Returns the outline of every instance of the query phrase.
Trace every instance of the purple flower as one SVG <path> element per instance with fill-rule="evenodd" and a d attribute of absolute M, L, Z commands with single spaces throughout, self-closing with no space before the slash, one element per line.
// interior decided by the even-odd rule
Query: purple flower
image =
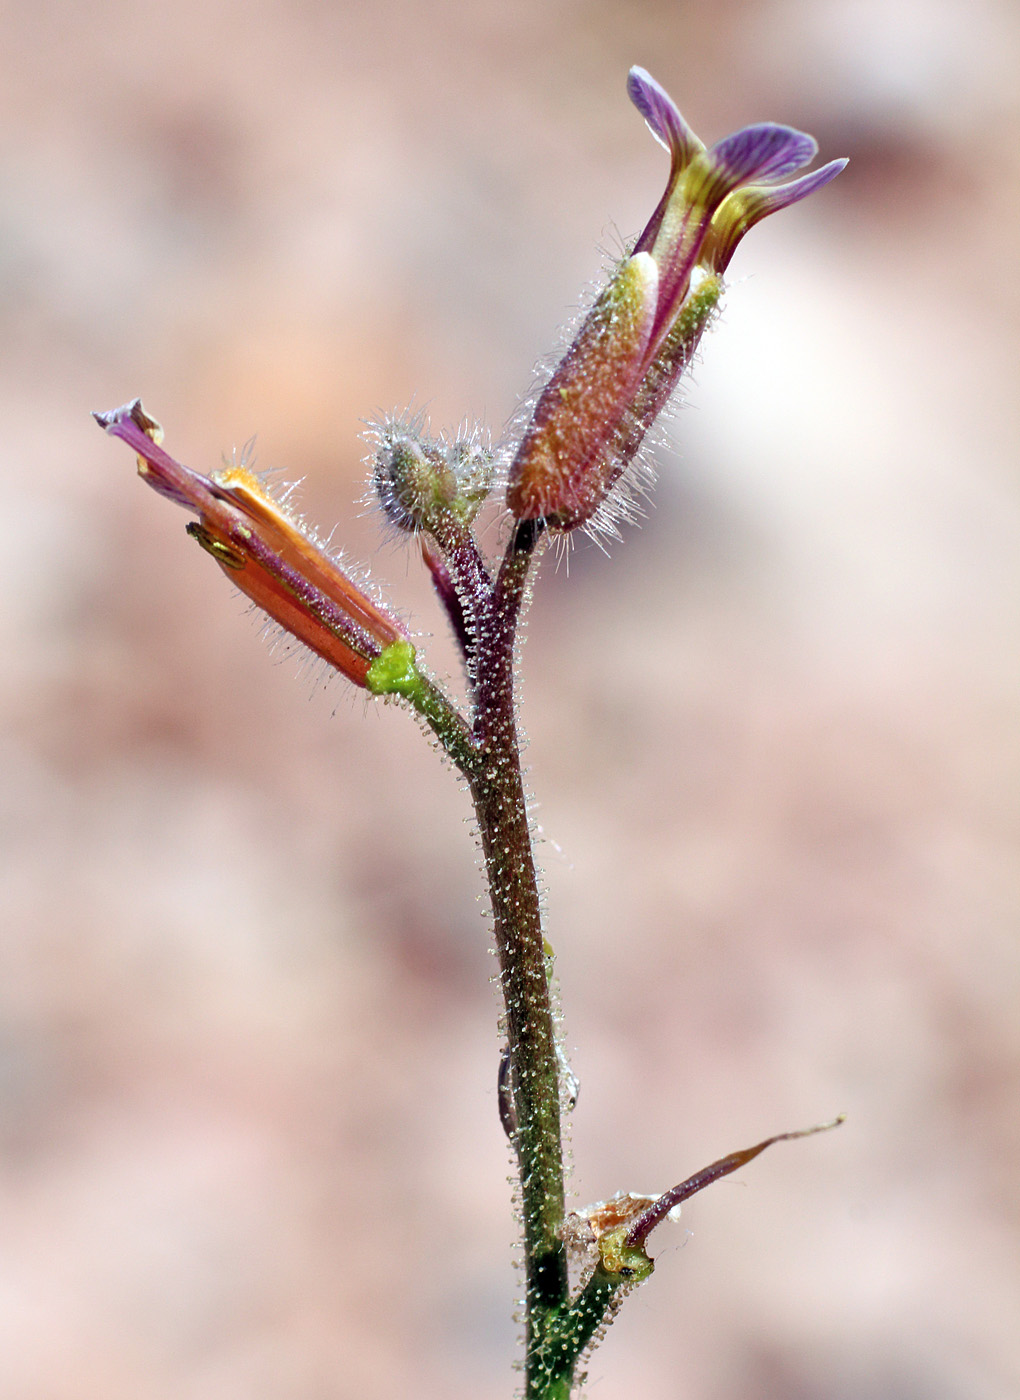
<path fill-rule="evenodd" d="M 722 277 L 741 238 L 757 221 L 821 188 L 846 166 L 840 159 L 796 179 L 786 179 L 811 162 L 818 150 L 813 138 L 790 127 L 769 123 L 748 126 L 708 148 L 696 137 L 667 93 L 643 69 L 634 67 L 628 78 L 628 93 L 655 136 L 671 155 L 667 188 L 642 234 L 585 320 L 575 340 L 540 397 L 511 468 L 507 504 L 517 519 L 543 519 L 552 529 L 569 530 L 592 519 L 635 455 L 649 427 L 666 403 L 693 354 L 722 294 Z"/>

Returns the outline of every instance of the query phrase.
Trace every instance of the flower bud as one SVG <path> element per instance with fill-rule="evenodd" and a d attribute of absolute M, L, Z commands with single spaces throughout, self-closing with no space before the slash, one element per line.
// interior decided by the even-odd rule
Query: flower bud
<path fill-rule="evenodd" d="M 463 526 L 469 525 L 490 490 L 493 455 L 470 438 L 458 439 L 452 443 L 430 439 L 416 431 L 416 426 L 391 422 L 373 431 L 377 446 L 373 460 L 372 479 L 375 492 L 390 523 L 402 531 L 435 533 L 450 516 Z"/>
<path fill-rule="evenodd" d="M 388 521 L 399 529 L 410 532 L 426 529 L 438 510 L 448 506 L 456 492 L 456 483 L 440 452 L 432 444 L 424 444 L 407 435 L 394 437 L 380 445 L 375 456 L 373 484 Z"/>

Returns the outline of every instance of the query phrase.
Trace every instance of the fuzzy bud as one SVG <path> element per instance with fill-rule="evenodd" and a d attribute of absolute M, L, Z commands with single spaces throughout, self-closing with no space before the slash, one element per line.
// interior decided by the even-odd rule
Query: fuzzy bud
<path fill-rule="evenodd" d="M 373 481 L 379 500 L 390 523 L 402 530 L 410 532 L 427 529 L 436 512 L 448 506 L 456 491 L 455 482 L 440 453 L 431 445 L 425 445 L 409 436 L 398 436 L 380 445 L 375 457 Z"/>
<path fill-rule="evenodd" d="M 373 458 L 372 477 L 374 490 L 390 523 L 402 531 L 435 533 L 450 516 L 463 526 L 470 524 L 489 491 L 492 473 L 492 454 L 470 438 L 458 439 L 452 443 L 429 439 L 408 425 L 386 424 L 376 432 L 377 447 Z"/>
<path fill-rule="evenodd" d="M 656 309 L 657 269 L 646 252 L 625 261 L 586 319 L 574 343 L 543 392 L 511 468 L 507 504 L 517 520 L 542 519 L 555 528 L 570 530 L 590 518 L 605 496 L 613 476 L 612 454 L 606 451 L 640 385 L 646 364 L 649 339 Z"/>

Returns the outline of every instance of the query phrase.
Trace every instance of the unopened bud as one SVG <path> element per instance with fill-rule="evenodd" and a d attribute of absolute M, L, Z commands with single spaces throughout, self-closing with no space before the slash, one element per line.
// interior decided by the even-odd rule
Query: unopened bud
<path fill-rule="evenodd" d="M 373 479 L 376 492 L 389 521 L 399 529 L 411 532 L 427 529 L 437 510 L 446 507 L 455 494 L 455 481 L 440 452 L 433 445 L 425 445 L 409 436 L 399 436 L 381 444 L 375 456 Z"/>
<path fill-rule="evenodd" d="M 493 455 L 469 438 L 456 440 L 452 443 L 432 440 L 402 425 L 392 424 L 378 431 L 373 467 L 373 487 L 387 517 L 394 526 L 405 531 L 435 533 L 444 518 L 452 517 L 462 525 L 469 525 L 490 490 Z"/>

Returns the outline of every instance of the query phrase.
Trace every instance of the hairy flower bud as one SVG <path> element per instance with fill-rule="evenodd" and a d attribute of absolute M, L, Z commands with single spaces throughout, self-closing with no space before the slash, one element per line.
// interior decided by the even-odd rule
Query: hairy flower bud
<path fill-rule="evenodd" d="M 373 476 L 374 487 L 388 520 L 399 529 L 410 532 L 426 529 L 438 510 L 448 507 L 456 492 L 456 483 L 440 452 L 432 445 L 422 443 L 407 435 L 402 435 L 382 444 L 376 452 Z"/>
<path fill-rule="evenodd" d="M 493 455 L 471 438 L 460 438 L 451 443 L 426 437 L 418 428 L 417 422 L 408 425 L 394 420 L 372 430 L 377 445 L 372 461 L 372 487 L 390 523 L 402 531 L 436 533 L 450 517 L 463 527 L 470 524 L 491 487 Z"/>
<path fill-rule="evenodd" d="M 606 451 L 621 420 L 639 388 L 655 313 L 658 274 L 653 259 L 645 252 L 625 261 L 586 319 L 579 334 L 541 396 L 512 466 L 507 503 L 517 520 L 542 518 L 552 527 L 568 530 L 588 519 L 604 497 L 613 472 L 612 454 Z"/>

